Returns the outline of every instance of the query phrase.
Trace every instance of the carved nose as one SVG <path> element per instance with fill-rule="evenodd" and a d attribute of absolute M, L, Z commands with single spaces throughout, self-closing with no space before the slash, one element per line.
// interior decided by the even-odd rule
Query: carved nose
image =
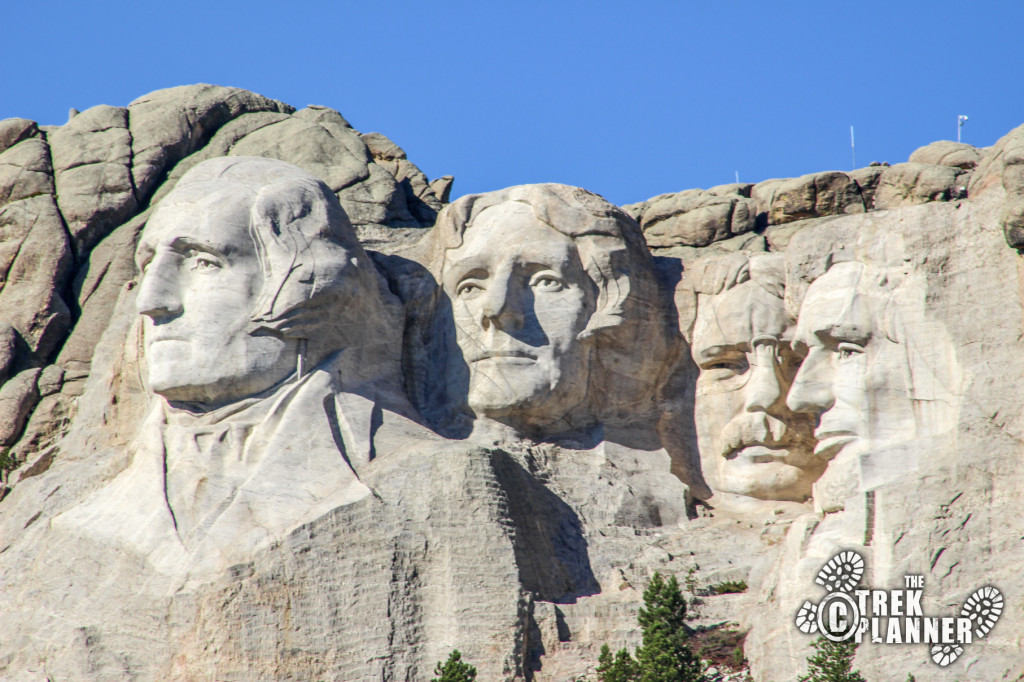
<path fill-rule="evenodd" d="M 176 317 L 182 313 L 183 308 L 178 289 L 176 278 L 167 268 L 154 260 L 143 275 L 140 282 L 136 300 L 136 309 L 140 314 L 150 317 L 155 321 L 159 321 Z"/>
<path fill-rule="evenodd" d="M 481 302 L 481 327 L 486 331 L 493 325 L 500 329 L 512 331 L 522 328 L 524 319 L 520 306 L 516 304 L 516 295 L 507 279 L 494 281 L 487 290 Z"/>
<path fill-rule="evenodd" d="M 827 351 L 816 349 L 812 349 L 798 371 L 788 394 L 786 404 L 792 412 L 820 414 L 831 408 L 835 401 L 832 384 L 830 364 Z"/>
<path fill-rule="evenodd" d="M 779 400 L 781 396 L 781 389 L 776 367 L 774 347 L 755 348 L 754 362 L 751 368 L 751 376 L 746 388 L 746 400 L 745 407 L 748 412 L 768 412 Z"/>

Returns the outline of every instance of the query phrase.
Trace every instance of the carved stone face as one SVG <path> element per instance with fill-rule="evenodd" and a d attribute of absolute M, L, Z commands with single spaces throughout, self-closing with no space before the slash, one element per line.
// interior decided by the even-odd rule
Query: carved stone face
<path fill-rule="evenodd" d="M 834 267 L 810 285 L 801 308 L 794 343 L 806 354 L 786 401 L 793 410 L 810 414 L 817 418 L 815 454 L 825 459 L 832 459 L 843 450 L 863 450 L 914 438 L 915 421 L 909 393 L 909 370 L 905 353 L 900 344 L 888 338 L 881 325 L 889 293 L 866 279 L 864 266 L 854 263 L 842 263 Z"/>
<path fill-rule="evenodd" d="M 572 239 L 538 221 L 524 203 L 509 202 L 483 210 L 465 234 L 463 244 L 447 253 L 442 277 L 444 289 L 452 301 L 457 341 L 469 370 L 468 405 L 478 415 L 527 426 L 556 421 L 587 398 L 589 346 L 578 339 L 594 309 L 594 284 L 586 274 Z"/>
<path fill-rule="evenodd" d="M 145 317 L 144 342 L 151 390 L 170 401 L 193 403 L 214 407 L 255 395 L 279 383 L 296 369 L 296 342 L 267 333 L 250 334 L 252 315 L 264 283 L 264 275 L 249 228 L 250 200 L 233 192 L 215 191 L 197 200 L 165 202 L 148 222 L 137 251 L 137 264 L 141 273 L 135 307 Z"/>
<path fill-rule="evenodd" d="M 715 493 L 762 499 L 801 502 L 810 497 L 812 485 L 825 467 L 811 455 L 808 418 L 794 414 L 785 406 L 786 395 L 798 362 L 787 341 L 789 324 L 783 301 L 750 280 L 718 295 L 700 294 L 691 351 L 700 371 L 695 392 L 695 421 L 704 478 Z"/>

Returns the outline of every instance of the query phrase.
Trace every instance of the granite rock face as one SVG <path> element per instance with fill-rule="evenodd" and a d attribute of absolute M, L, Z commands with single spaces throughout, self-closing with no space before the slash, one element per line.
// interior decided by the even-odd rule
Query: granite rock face
<path fill-rule="evenodd" d="M 357 132 L 338 112 L 319 106 L 302 110 L 238 89 L 200 85 L 155 92 L 125 107 L 94 106 L 54 129 L 18 118 L 0 122 L 0 471 L 0 677 L 5 679 L 188 680 L 423 680 L 456 647 L 486 680 L 562 680 L 593 676 L 601 645 L 636 647 L 642 591 L 656 570 L 685 584 L 695 645 L 718 674 L 788 682 L 804 672 L 812 641 L 797 613 L 823 595 L 817 571 L 843 550 L 864 559 L 861 587 L 900 589 L 906 575 L 923 576 L 925 616 L 955 616 L 984 585 L 998 588 L 1006 605 L 995 625 L 939 664 L 926 644 L 862 643 L 855 664 L 868 679 L 1011 680 L 1022 676 L 1022 522 L 1024 334 L 1021 128 L 984 150 L 944 141 L 921 148 L 905 163 L 668 193 L 621 209 L 582 189 L 551 184 L 518 186 L 449 201 L 451 177 L 428 180 L 384 134 Z M 722 638 L 742 643 L 745 665 L 701 647 Z"/>

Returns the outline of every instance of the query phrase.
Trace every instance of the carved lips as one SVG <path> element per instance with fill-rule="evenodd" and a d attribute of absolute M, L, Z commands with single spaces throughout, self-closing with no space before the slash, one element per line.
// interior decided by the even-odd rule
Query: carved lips
<path fill-rule="evenodd" d="M 832 459 L 840 450 L 848 444 L 858 439 L 858 435 L 850 431 L 824 431 L 820 428 L 813 433 L 817 441 L 818 441 L 813 451 L 816 456 Z"/>

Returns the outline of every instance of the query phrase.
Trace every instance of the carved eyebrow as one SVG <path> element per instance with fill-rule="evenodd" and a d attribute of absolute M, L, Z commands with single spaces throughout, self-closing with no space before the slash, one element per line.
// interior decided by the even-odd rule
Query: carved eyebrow
<path fill-rule="evenodd" d="M 226 259 L 224 252 L 211 244 L 186 237 L 180 237 L 173 240 L 170 245 L 171 249 L 182 253 L 191 250 L 198 251 L 212 255 L 220 259 Z"/>
<path fill-rule="evenodd" d="M 741 342 L 736 344 L 723 344 L 705 347 L 698 350 L 696 356 L 697 362 L 703 362 L 717 358 L 727 354 L 744 353 L 748 352 L 750 348 L 749 342 Z"/>
<path fill-rule="evenodd" d="M 456 283 L 460 283 L 468 279 L 487 279 L 490 273 L 487 269 L 479 267 L 475 267 L 464 273 L 459 274 Z"/>
<path fill-rule="evenodd" d="M 845 341 L 853 342 L 862 345 L 866 344 L 870 340 L 872 336 L 871 330 L 857 325 L 842 323 L 840 322 L 826 327 L 815 332 L 815 335 L 824 341 L 830 341 L 834 343 Z"/>

